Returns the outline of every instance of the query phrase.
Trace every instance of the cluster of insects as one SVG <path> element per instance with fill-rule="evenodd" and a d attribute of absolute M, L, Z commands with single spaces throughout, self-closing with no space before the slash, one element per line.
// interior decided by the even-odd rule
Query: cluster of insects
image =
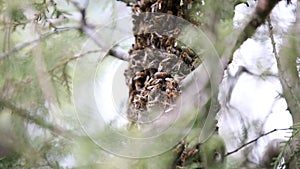
<path fill-rule="evenodd" d="M 174 163 L 172 168 L 176 169 L 187 168 L 183 166 L 189 166 L 197 164 L 197 166 L 198 167 L 194 166 L 190 168 L 198 168 L 200 169 L 205 168 L 201 166 L 201 162 L 202 162 L 200 154 L 200 144 L 198 144 L 193 147 L 189 147 L 189 144 L 183 141 L 182 140 L 175 148 L 175 150 L 178 156 L 177 157 L 175 163 Z"/>
<path fill-rule="evenodd" d="M 176 99 L 180 94 L 180 88 L 179 84 L 182 79 L 200 64 L 200 59 L 191 49 L 177 40 L 182 28 L 176 23 L 176 18 L 173 16 L 183 17 L 183 10 L 179 0 L 137 0 L 132 6 L 133 30 L 135 41 L 129 53 L 129 67 L 124 73 L 127 84 L 129 88 L 129 100 L 127 114 L 128 119 L 133 122 L 138 122 L 145 113 L 151 113 L 152 107 L 160 107 L 162 112 L 167 112 L 174 107 L 174 103 Z M 163 15 L 155 13 L 157 12 L 164 13 Z"/>

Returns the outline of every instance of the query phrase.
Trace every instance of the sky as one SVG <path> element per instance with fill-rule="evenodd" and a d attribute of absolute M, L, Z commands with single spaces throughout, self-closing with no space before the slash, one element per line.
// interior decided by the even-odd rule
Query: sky
<path fill-rule="evenodd" d="M 269 37 L 269 31 L 267 25 L 263 24 L 257 31 L 253 37 L 246 40 L 243 44 L 234 54 L 234 59 L 222 82 L 219 97 L 222 107 L 218 115 L 219 123 L 218 121 L 220 135 L 224 137 L 229 152 L 243 144 L 243 138 L 246 128 L 248 137 L 245 141 L 250 141 L 264 133 L 277 129 L 289 128 L 293 123 L 291 114 L 287 109 L 287 104 L 284 98 L 280 97 L 282 90 L 280 82 L 277 76 L 277 66 L 271 41 Z M 280 1 L 278 5 L 274 8 L 271 14 L 271 23 L 273 27 L 277 51 L 278 51 L 289 28 L 295 20 L 294 12 L 296 1 L 293 0 L 293 5 L 286 6 L 286 1 Z M 258 164 L 268 143 L 274 139 L 281 139 L 286 140 L 290 133 L 283 131 L 277 131 L 260 139 L 257 143 L 250 146 L 250 153 L 248 157 L 251 163 Z M 239 30 L 245 23 L 254 10 L 256 1 L 249 1 L 250 8 L 243 4 L 236 6 L 234 20 L 234 27 Z M 226 103 L 229 93 L 228 89 L 233 76 L 236 74 L 240 66 L 245 67 L 250 73 L 245 72 L 237 77 L 235 86 L 232 91 L 230 101 Z M 244 158 L 244 153 L 247 149 L 233 155 L 234 158 Z"/>

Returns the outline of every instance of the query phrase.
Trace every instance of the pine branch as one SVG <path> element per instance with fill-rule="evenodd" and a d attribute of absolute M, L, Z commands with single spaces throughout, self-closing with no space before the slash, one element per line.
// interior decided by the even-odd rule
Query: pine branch
<path fill-rule="evenodd" d="M 56 135 L 62 136 L 66 136 L 67 133 L 65 132 L 63 128 L 57 125 L 54 125 L 45 121 L 45 120 L 37 116 L 32 116 L 30 112 L 28 110 L 20 108 L 16 106 L 11 102 L 7 100 L 0 98 L 0 105 L 1 107 L 5 107 L 9 109 L 14 113 L 19 116 L 29 121 L 30 122 L 35 124 L 41 127 L 50 131 Z"/>
<path fill-rule="evenodd" d="M 126 61 L 128 60 L 128 56 L 126 52 L 123 50 L 117 47 L 113 47 L 111 48 L 109 44 L 102 40 L 103 38 L 100 37 L 91 25 L 88 24 L 86 18 L 86 9 L 88 5 L 88 3 L 86 3 L 84 7 L 80 7 L 80 5 L 74 0 L 70 2 L 72 2 L 80 12 L 82 16 L 80 26 L 69 27 L 61 28 L 55 28 L 52 30 L 48 32 L 42 34 L 38 37 L 32 40 L 25 42 L 19 44 L 10 50 L 2 53 L 0 53 L 0 59 L 4 58 L 14 53 L 19 51 L 24 48 L 37 43 L 38 42 L 43 39 L 45 39 L 52 35 L 63 32 L 71 30 L 79 30 L 83 32 L 89 37 L 101 48 L 108 51 L 107 54 L 108 54 L 119 59 Z"/>
<path fill-rule="evenodd" d="M 85 56 L 89 54 L 96 53 L 98 53 L 102 51 L 100 50 L 91 50 L 81 54 L 65 58 L 59 63 L 55 65 L 47 71 L 51 74 L 51 75 L 53 79 L 58 78 L 56 79 L 60 79 L 57 81 L 61 81 L 59 80 L 62 79 L 62 85 L 66 86 L 67 90 L 68 90 L 68 94 L 71 95 L 71 91 L 72 87 L 71 82 L 71 78 L 67 71 L 68 65 L 71 62 Z M 61 75 L 58 73 L 56 72 L 62 72 L 62 75 Z"/>
<path fill-rule="evenodd" d="M 297 128 L 300 126 L 294 126 L 295 128 L 294 132 L 293 132 L 291 137 L 287 140 L 282 148 L 282 150 L 276 159 L 275 163 L 274 161 L 274 166 L 278 166 L 283 158 L 285 158 L 285 165 L 282 166 L 288 165 L 287 168 L 296 168 L 295 166 L 295 162 L 297 165 L 297 159 L 299 155 L 299 134 L 300 130 Z"/>
<path fill-rule="evenodd" d="M 0 59 L 4 58 L 24 48 L 34 44 L 38 42 L 43 39 L 47 38 L 52 35 L 63 32 L 71 30 L 75 30 L 78 28 L 74 27 L 66 27 L 64 28 L 56 28 L 48 32 L 41 34 L 39 37 L 29 41 L 21 43 L 15 46 L 15 47 L 8 51 L 1 53 L 0 54 Z"/>

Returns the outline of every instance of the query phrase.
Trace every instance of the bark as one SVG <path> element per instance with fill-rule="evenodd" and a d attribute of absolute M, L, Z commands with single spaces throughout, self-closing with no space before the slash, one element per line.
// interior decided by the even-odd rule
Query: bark
<path fill-rule="evenodd" d="M 277 58 L 277 64 L 279 73 L 279 77 L 282 85 L 283 87 L 283 94 L 286 100 L 287 100 L 288 106 L 293 116 L 294 123 L 296 124 L 300 123 L 300 86 L 299 73 L 297 70 L 297 65 L 296 60 L 299 55 L 300 55 L 299 44 L 300 46 L 300 41 L 297 37 L 300 33 L 300 19 L 299 0 L 298 3 L 298 7 L 296 15 L 296 22 L 292 30 L 290 30 L 287 41 L 284 43 L 282 48 L 279 54 L 280 58 Z"/>

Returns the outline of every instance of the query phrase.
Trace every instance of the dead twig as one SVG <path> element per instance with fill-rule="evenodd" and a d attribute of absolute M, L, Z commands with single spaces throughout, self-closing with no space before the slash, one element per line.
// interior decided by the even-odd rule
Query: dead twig
<path fill-rule="evenodd" d="M 256 142 L 261 138 L 277 131 L 293 130 L 295 129 L 293 128 L 286 128 L 282 129 L 275 129 L 263 134 L 262 134 L 256 138 L 242 145 L 236 149 L 230 152 L 228 152 L 224 155 L 227 156 L 228 156 L 239 151 L 249 145 Z"/>

